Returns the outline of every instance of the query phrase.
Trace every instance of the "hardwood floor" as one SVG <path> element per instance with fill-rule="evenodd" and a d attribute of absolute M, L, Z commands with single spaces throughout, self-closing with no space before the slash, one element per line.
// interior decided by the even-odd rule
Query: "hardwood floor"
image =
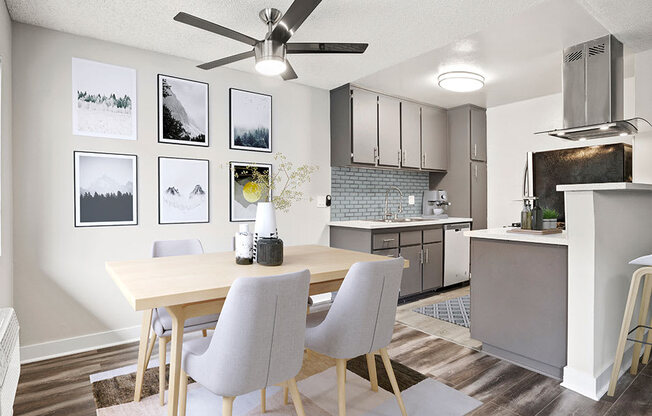
<path fill-rule="evenodd" d="M 391 358 L 426 375 L 438 380 L 483 402 L 482 406 L 470 414 L 475 416 L 492 415 L 526 416 L 535 415 L 652 415 L 652 366 L 643 366 L 636 377 L 627 374 L 620 379 L 615 398 L 606 397 L 596 402 L 559 386 L 559 382 L 475 350 L 411 328 L 397 322 L 393 340 L 388 349 Z M 15 415 L 95 415 L 95 408 L 89 378 L 91 374 L 136 363 L 138 347 L 133 343 L 30 364 L 23 366 L 15 404 Z"/>

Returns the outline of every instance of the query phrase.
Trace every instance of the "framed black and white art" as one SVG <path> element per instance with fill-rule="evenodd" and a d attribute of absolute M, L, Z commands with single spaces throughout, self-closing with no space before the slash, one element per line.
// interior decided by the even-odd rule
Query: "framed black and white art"
<path fill-rule="evenodd" d="M 72 58 L 72 126 L 74 135 L 137 140 L 137 126 L 136 73 L 135 69 L 113 65 L 77 58 Z"/>
<path fill-rule="evenodd" d="M 264 152 L 272 152 L 272 96 L 258 93 L 231 88 L 230 91 L 230 149 Z"/>
<path fill-rule="evenodd" d="M 167 143 L 209 147 L 209 88 L 207 83 L 159 74 L 158 79 L 158 142 Z"/>
<path fill-rule="evenodd" d="M 74 151 L 75 227 L 131 225 L 137 225 L 137 155 L 88 152 Z"/>
<path fill-rule="evenodd" d="M 272 172 L 272 164 L 230 162 L 230 216 L 230 221 L 235 222 L 254 221 L 256 216 L 257 202 L 267 202 L 271 201 L 271 183 L 265 189 L 252 181 L 254 176 L 252 171 L 255 169 L 260 175 L 267 175 L 267 178 L 271 178 Z"/>
<path fill-rule="evenodd" d="M 163 157 L 159 157 L 159 224 L 204 223 L 209 222 L 209 160 Z"/>

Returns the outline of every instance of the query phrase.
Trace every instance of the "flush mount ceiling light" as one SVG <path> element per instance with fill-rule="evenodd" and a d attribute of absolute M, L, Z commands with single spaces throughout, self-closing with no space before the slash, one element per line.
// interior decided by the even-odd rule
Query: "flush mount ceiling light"
<path fill-rule="evenodd" d="M 439 75 L 438 80 L 438 85 L 447 90 L 457 92 L 468 92 L 477 90 L 483 87 L 485 79 L 482 75 L 476 73 L 461 71 L 451 71 Z"/>

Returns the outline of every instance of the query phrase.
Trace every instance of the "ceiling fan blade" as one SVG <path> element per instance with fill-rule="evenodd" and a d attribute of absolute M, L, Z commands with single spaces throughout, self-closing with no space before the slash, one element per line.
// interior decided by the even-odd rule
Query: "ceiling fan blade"
<path fill-rule="evenodd" d="M 287 66 L 286 70 L 282 73 L 281 72 L 281 76 L 285 81 L 294 79 L 298 78 L 298 76 L 291 65 L 287 59 L 286 62 L 286 66 Z"/>
<path fill-rule="evenodd" d="M 212 69 L 221 66 L 254 56 L 254 50 L 249 51 L 227 57 L 216 60 L 199 65 L 198 64 L 198 68 L 206 70 Z"/>
<path fill-rule="evenodd" d="M 316 7 L 320 4 L 321 0 L 295 0 L 283 16 L 281 20 L 274 28 L 268 38 L 274 40 L 284 43 L 286 43 Z"/>
<path fill-rule="evenodd" d="M 350 53 L 357 54 L 364 53 L 368 46 L 366 43 L 318 43 L 314 42 L 312 43 L 287 43 L 287 47 L 286 52 L 289 54 L 302 54 L 325 53 L 343 53 L 345 54 Z"/>
<path fill-rule="evenodd" d="M 247 44 L 253 46 L 259 41 L 246 35 L 214 23 L 180 11 L 174 18 L 174 20 L 183 23 L 193 26 L 197 28 L 212 32 Z"/>

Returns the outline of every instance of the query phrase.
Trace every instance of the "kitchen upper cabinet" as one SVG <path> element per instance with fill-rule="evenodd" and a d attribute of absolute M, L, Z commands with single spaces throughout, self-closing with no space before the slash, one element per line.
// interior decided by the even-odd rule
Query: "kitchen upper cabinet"
<path fill-rule="evenodd" d="M 358 89 L 351 89 L 351 109 L 352 115 L 351 119 L 352 155 L 352 161 L 355 163 L 375 165 L 378 154 L 378 95 L 369 91 Z"/>
<path fill-rule="evenodd" d="M 487 161 L 486 122 L 486 110 L 481 108 L 470 107 L 470 149 L 471 153 L 470 158 L 475 161 Z"/>
<path fill-rule="evenodd" d="M 424 291 L 437 289 L 443 286 L 443 242 L 440 241 L 423 245 L 423 285 L 422 290 Z"/>
<path fill-rule="evenodd" d="M 405 101 L 400 104 L 401 110 L 401 127 L 402 167 L 419 169 L 421 165 L 421 107 L 417 104 Z"/>
<path fill-rule="evenodd" d="M 388 96 L 378 95 L 378 149 L 379 155 L 378 164 L 384 166 L 399 167 L 401 155 L 401 112 L 399 100 Z"/>
<path fill-rule="evenodd" d="M 421 165 L 422 169 L 444 171 L 448 169 L 448 138 L 447 115 L 446 111 L 438 108 L 423 106 L 421 109 Z"/>
<path fill-rule="evenodd" d="M 487 229 L 487 165 L 485 162 L 471 161 L 471 216 L 473 219 L 473 229 Z"/>

